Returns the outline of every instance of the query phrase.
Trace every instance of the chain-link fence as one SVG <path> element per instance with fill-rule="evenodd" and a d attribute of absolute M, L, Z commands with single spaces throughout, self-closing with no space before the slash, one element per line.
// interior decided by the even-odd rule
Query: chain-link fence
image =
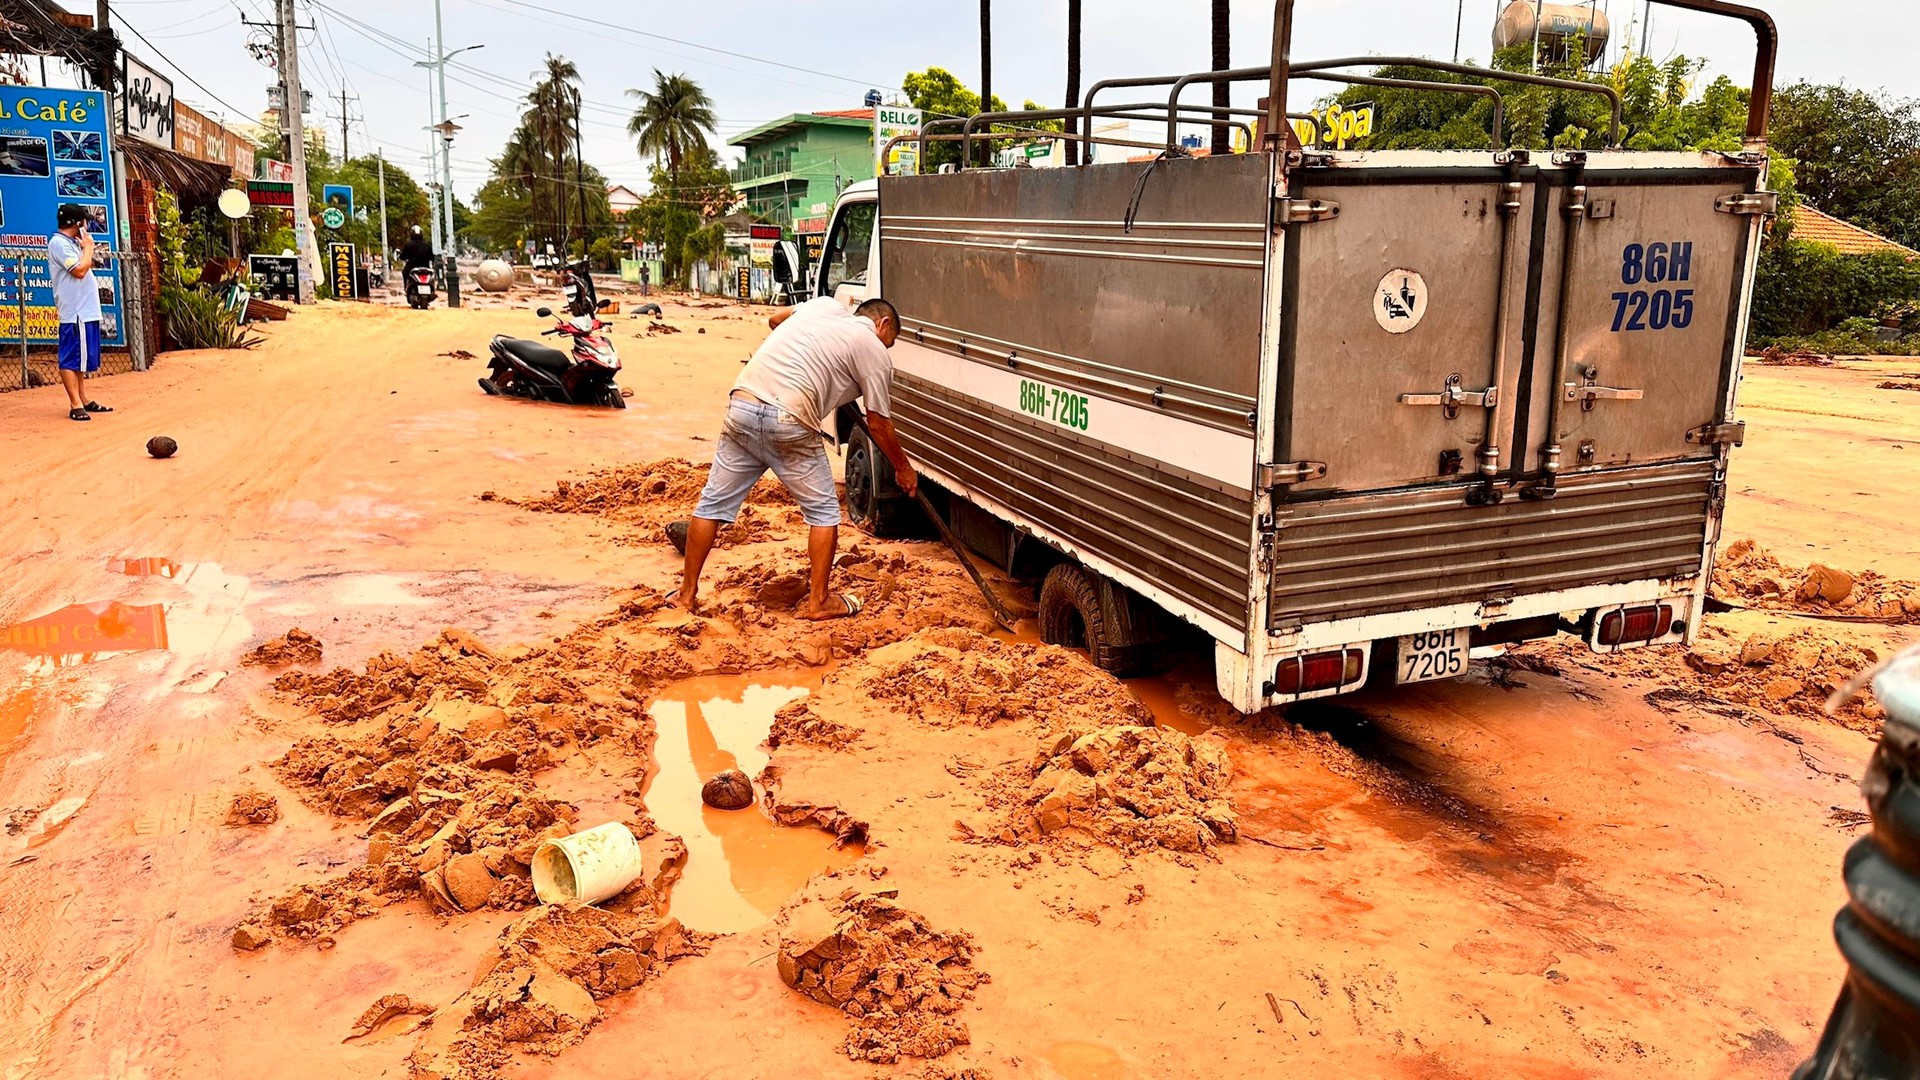
<path fill-rule="evenodd" d="M 46 248 L 0 247 L 0 392 L 58 383 L 58 317 L 52 299 L 53 282 Z M 149 270 L 147 259 L 138 253 L 96 248 L 95 276 L 101 293 L 103 346 L 97 370 L 90 377 L 147 369 L 154 353 L 147 293 Z"/>

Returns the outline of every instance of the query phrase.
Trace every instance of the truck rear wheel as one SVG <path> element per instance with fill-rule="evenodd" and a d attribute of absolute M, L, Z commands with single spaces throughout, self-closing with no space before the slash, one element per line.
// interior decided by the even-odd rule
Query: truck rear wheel
<path fill-rule="evenodd" d="M 845 497 L 849 516 L 852 522 L 871 535 L 881 538 L 903 538 L 913 536 L 920 521 L 918 506 L 898 488 L 892 463 L 874 445 L 864 430 L 855 429 L 848 438 L 845 462 Z"/>
<path fill-rule="evenodd" d="M 1050 644 L 1085 650 L 1095 665 L 1119 678 L 1145 673 L 1150 666 L 1146 652 L 1138 647 L 1119 647 L 1113 644 L 1107 625 L 1098 584 L 1091 573 L 1077 564 L 1066 562 L 1053 566 L 1045 576 L 1039 595 L 1037 616 L 1042 640 Z"/>

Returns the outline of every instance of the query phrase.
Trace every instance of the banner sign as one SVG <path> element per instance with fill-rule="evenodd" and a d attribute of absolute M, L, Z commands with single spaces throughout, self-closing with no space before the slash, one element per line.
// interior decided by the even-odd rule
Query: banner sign
<path fill-rule="evenodd" d="M 259 180 L 248 180 L 247 185 L 248 200 L 257 208 L 272 207 L 292 209 L 293 204 L 293 186 L 291 181 Z"/>
<path fill-rule="evenodd" d="M 249 267 L 253 293 L 265 299 L 293 303 L 297 297 L 298 256 L 261 255 L 256 254 L 249 257 Z"/>
<path fill-rule="evenodd" d="M 122 98 L 123 130 L 128 135 L 168 149 L 174 148 L 175 116 L 175 102 L 172 82 L 124 53 L 124 93 Z"/>
<path fill-rule="evenodd" d="M 356 298 L 355 279 L 355 244 L 335 242 L 328 245 L 328 268 L 333 298 L 337 300 Z"/>
<path fill-rule="evenodd" d="M 291 163 L 268 159 L 261 162 L 260 179 L 279 182 L 291 183 L 294 178 L 293 169 Z"/>
<path fill-rule="evenodd" d="M 58 320 L 47 253 L 48 239 L 56 230 L 57 207 L 63 203 L 81 204 L 91 216 L 86 228 L 102 250 L 112 247 L 119 230 L 106 99 L 99 91 L 0 86 L 0 247 L 25 249 L 26 329 L 29 343 L 54 344 L 58 337 Z M 118 267 L 97 255 L 95 273 L 102 301 L 102 344 L 124 346 Z M 0 256 L 0 340 L 20 340 L 20 269 L 15 258 Z"/>
<path fill-rule="evenodd" d="M 919 109 L 900 106 L 881 106 L 876 110 L 877 136 L 881 145 L 897 136 L 919 133 L 924 116 Z M 892 149 L 885 163 L 885 171 L 889 173 L 909 173 L 917 171 L 917 145 L 902 143 Z"/>
<path fill-rule="evenodd" d="M 350 185 L 338 184 L 325 184 L 322 189 L 322 201 L 325 206 L 337 207 L 347 216 L 351 217 L 354 213 L 354 191 Z"/>
<path fill-rule="evenodd" d="M 184 156 L 229 167 L 237 176 L 248 176 L 252 173 L 253 148 L 251 143 L 198 111 L 176 100 L 174 107 L 174 149 Z"/>
<path fill-rule="evenodd" d="M 764 224 L 750 224 L 749 231 L 750 262 L 752 266 L 767 268 L 772 266 L 774 245 L 782 238 L 781 226 Z"/>
<path fill-rule="evenodd" d="M 751 300 L 751 266 L 740 266 L 737 270 L 737 298 L 744 301 Z"/>

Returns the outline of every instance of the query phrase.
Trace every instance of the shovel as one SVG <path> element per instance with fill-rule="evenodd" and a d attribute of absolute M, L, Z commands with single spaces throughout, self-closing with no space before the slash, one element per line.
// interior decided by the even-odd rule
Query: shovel
<path fill-rule="evenodd" d="M 979 589 L 998 625 L 1010 632 L 1014 630 L 1016 620 L 990 588 L 944 520 L 934 507 L 922 489 L 916 488 L 914 497 L 925 515 L 934 522 L 945 542 Z M 863 412 L 856 410 L 848 410 L 857 425 L 877 450 L 877 443 L 874 439 Z"/>

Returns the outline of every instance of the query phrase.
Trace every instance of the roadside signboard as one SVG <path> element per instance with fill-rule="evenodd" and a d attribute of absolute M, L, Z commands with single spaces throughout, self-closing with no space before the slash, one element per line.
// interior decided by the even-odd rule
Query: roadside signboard
<path fill-rule="evenodd" d="M 321 222 L 326 228 L 336 230 L 344 227 L 346 223 L 346 216 L 338 206 L 326 206 L 321 213 Z"/>
<path fill-rule="evenodd" d="M 282 208 L 291 209 L 293 205 L 293 186 L 291 181 L 263 180 L 248 180 L 247 191 L 250 202 L 257 208 Z"/>
<path fill-rule="evenodd" d="M 355 286 L 355 244 L 337 242 L 328 244 L 328 269 L 333 297 L 337 300 L 356 298 L 357 293 Z"/>
<path fill-rule="evenodd" d="M 354 190 L 350 185 L 338 184 L 325 184 L 322 189 L 322 202 L 327 206 L 340 208 L 347 217 L 354 214 Z"/>
<path fill-rule="evenodd" d="M 923 121 L 923 113 L 917 108 L 898 106 L 879 106 L 876 113 L 878 126 L 877 136 L 882 144 L 897 136 L 918 133 Z M 915 172 L 917 146 L 903 143 L 895 146 L 889 154 L 886 163 L 886 173 Z"/>
<path fill-rule="evenodd" d="M 262 160 L 259 178 L 263 180 L 291 183 L 294 178 L 292 164 L 270 159 Z"/>
<path fill-rule="evenodd" d="M 172 150 L 175 139 L 175 102 L 172 82 L 128 55 L 123 54 L 124 92 L 120 101 L 124 134 Z"/>
<path fill-rule="evenodd" d="M 46 250 L 60 203 L 74 203 L 85 207 L 91 217 L 86 229 L 102 249 L 111 248 L 119 234 L 108 106 L 99 91 L 0 86 L 0 246 L 32 252 L 25 259 L 27 339 L 33 344 L 57 343 L 58 319 Z M 96 262 L 95 275 L 101 289 L 103 345 L 125 345 L 118 266 L 110 262 Z M 18 262 L 12 257 L 0 258 L 0 339 L 19 340 L 21 316 Z"/>
<path fill-rule="evenodd" d="M 256 254 L 249 257 L 249 264 L 253 293 L 265 299 L 286 302 L 295 302 L 297 295 L 298 260 L 296 256 L 265 255 Z"/>
<path fill-rule="evenodd" d="M 737 298 L 743 301 L 751 300 L 751 277 L 752 271 L 750 266 L 741 266 L 737 269 L 736 292 Z"/>
<path fill-rule="evenodd" d="M 773 263 L 773 252 L 775 244 L 782 238 L 782 228 L 776 225 L 752 224 L 749 229 L 750 263 L 756 267 L 771 267 Z"/>

